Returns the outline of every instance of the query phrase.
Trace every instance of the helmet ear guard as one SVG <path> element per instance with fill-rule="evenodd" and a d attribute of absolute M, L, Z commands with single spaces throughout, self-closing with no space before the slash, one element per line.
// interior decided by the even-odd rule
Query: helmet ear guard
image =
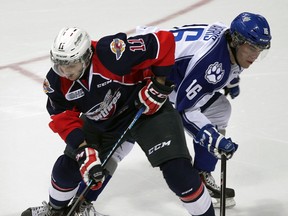
<path fill-rule="evenodd" d="M 240 45 L 244 44 L 245 42 L 245 38 L 243 36 L 236 32 L 232 33 L 234 34 L 230 34 L 231 40 L 231 46 L 235 48 Z"/>

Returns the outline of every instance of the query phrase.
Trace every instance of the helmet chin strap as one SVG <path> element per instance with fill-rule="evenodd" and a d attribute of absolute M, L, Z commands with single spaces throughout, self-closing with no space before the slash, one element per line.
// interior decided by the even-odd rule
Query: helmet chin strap
<path fill-rule="evenodd" d="M 235 45 L 236 42 L 232 39 L 232 34 L 231 36 L 230 30 L 226 30 L 225 35 L 226 38 L 228 43 L 228 46 L 237 65 L 240 67 L 241 67 L 238 61 L 236 53 L 237 51 L 237 46 L 240 44 Z M 233 43 L 233 47 L 232 45 Z"/>
<path fill-rule="evenodd" d="M 83 66 L 82 72 L 81 73 L 77 79 L 78 80 L 80 80 L 84 74 L 87 68 L 86 66 Z"/>
<path fill-rule="evenodd" d="M 83 76 L 85 73 L 87 68 L 88 68 L 84 62 L 83 64 L 83 68 L 81 73 L 77 79 L 78 80 L 80 80 Z"/>
<path fill-rule="evenodd" d="M 82 72 L 78 78 L 77 80 L 80 80 L 83 76 L 83 75 L 89 71 L 90 69 L 91 61 L 86 67 L 86 63 L 83 63 L 83 68 Z"/>
<path fill-rule="evenodd" d="M 90 60 L 92 56 L 93 52 L 92 48 L 91 47 L 88 51 L 87 49 L 88 55 L 89 55 L 87 59 L 83 59 L 81 60 L 83 67 L 82 73 L 80 75 L 77 80 L 80 80 L 83 76 L 88 68 L 90 68 L 91 63 Z"/>
<path fill-rule="evenodd" d="M 238 61 L 236 53 L 237 51 L 236 47 L 232 47 L 229 43 L 229 46 L 231 50 L 233 56 L 237 65 L 240 67 L 241 67 Z"/>

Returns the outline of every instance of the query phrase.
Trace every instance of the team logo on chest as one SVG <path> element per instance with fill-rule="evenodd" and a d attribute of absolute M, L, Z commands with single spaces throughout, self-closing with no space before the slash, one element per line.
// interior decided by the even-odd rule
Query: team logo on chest
<path fill-rule="evenodd" d="M 205 74 L 205 79 L 210 83 L 215 84 L 221 81 L 224 75 L 224 71 L 225 72 L 222 68 L 222 63 L 216 62 L 213 64 L 209 65 L 209 66 L 206 71 Z"/>
<path fill-rule="evenodd" d="M 110 48 L 112 52 L 116 55 L 116 60 L 119 60 L 124 52 L 125 50 L 126 45 L 123 40 L 119 39 L 120 38 L 115 38 L 110 44 Z"/>
<path fill-rule="evenodd" d="M 117 91 L 116 91 L 113 95 L 111 90 L 109 90 L 106 94 L 103 101 L 100 103 L 96 105 L 87 112 L 85 114 L 86 117 L 92 120 L 97 121 L 101 120 L 105 120 L 112 116 L 115 113 L 116 107 L 117 102 L 121 96 L 121 92 Z"/>

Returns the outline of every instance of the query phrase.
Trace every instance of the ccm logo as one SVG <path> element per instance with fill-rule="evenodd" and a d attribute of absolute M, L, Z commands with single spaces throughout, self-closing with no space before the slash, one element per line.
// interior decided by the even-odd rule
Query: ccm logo
<path fill-rule="evenodd" d="M 160 149 L 166 147 L 164 146 L 169 146 L 171 142 L 171 140 L 167 141 L 169 142 L 163 142 L 156 145 L 150 149 L 149 148 L 148 154 L 150 155 Z"/>
<path fill-rule="evenodd" d="M 150 88 L 149 91 L 154 95 L 155 95 L 160 98 L 167 98 L 167 95 L 165 94 L 160 93 L 156 90 L 154 88 Z"/>

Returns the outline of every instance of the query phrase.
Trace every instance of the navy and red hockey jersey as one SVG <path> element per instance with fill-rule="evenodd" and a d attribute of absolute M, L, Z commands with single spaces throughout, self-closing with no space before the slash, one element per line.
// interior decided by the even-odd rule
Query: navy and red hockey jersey
<path fill-rule="evenodd" d="M 91 65 L 90 65 L 81 79 L 76 81 L 71 81 L 56 74 L 51 67 L 44 82 L 44 91 L 48 96 L 47 105 L 47 109 L 52 119 L 49 125 L 53 131 L 59 133 L 63 140 L 75 148 L 84 141 L 85 137 L 81 129 L 82 123 L 79 117 L 80 114 L 85 115 L 95 126 L 99 131 L 120 133 L 127 127 L 137 111 L 135 103 L 138 97 L 138 92 L 145 84 L 146 80 L 153 75 L 158 76 L 167 76 L 171 71 L 174 62 L 175 44 L 173 34 L 169 32 L 162 31 L 145 35 L 129 37 L 124 33 L 120 33 L 102 38 L 98 41 L 92 41 L 93 53 Z"/>

